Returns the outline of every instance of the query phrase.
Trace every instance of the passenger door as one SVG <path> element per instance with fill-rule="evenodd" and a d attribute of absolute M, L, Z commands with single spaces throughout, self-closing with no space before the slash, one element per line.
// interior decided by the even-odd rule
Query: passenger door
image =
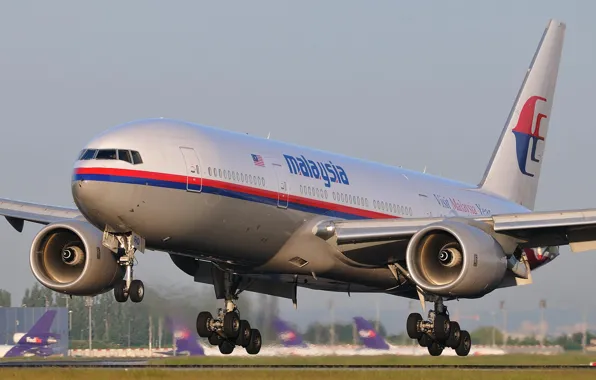
<path fill-rule="evenodd" d="M 202 192 L 202 178 L 200 170 L 200 165 L 198 157 L 194 149 L 187 147 L 180 147 L 181 152 L 185 161 L 187 181 L 186 186 L 187 191 L 196 192 Z"/>
<path fill-rule="evenodd" d="M 278 188 L 278 196 L 277 207 L 286 209 L 288 207 L 289 199 L 289 186 L 284 174 L 282 165 L 274 161 L 273 161 L 272 165 L 274 170 L 277 182 Z"/>

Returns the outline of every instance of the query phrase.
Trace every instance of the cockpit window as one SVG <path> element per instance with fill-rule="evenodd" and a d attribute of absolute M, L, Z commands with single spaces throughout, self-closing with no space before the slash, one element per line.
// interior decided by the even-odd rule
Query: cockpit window
<path fill-rule="evenodd" d="M 124 161 L 131 163 L 132 163 L 132 159 L 131 156 L 130 151 L 126 150 L 118 150 L 118 159 Z"/>
<path fill-rule="evenodd" d="M 132 163 L 135 164 L 139 164 L 143 163 L 141 156 L 138 151 L 131 151 L 132 155 Z"/>
<path fill-rule="evenodd" d="M 116 149 L 107 149 L 103 150 L 103 149 L 98 151 L 96 158 L 97 159 L 113 160 L 117 159 Z"/>
<path fill-rule="evenodd" d="M 85 151 L 83 151 L 85 152 L 81 155 L 80 160 L 90 160 L 94 158 L 97 151 L 96 149 L 89 149 Z"/>

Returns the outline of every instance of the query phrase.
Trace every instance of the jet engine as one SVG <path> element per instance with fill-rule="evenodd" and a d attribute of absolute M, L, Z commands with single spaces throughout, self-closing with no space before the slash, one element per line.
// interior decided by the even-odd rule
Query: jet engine
<path fill-rule="evenodd" d="M 489 234 L 477 227 L 457 221 L 444 221 L 429 225 L 417 232 L 411 239 L 408 245 L 406 255 L 406 262 L 409 273 L 413 281 L 423 290 L 435 295 L 450 297 L 478 298 L 494 290 L 503 280 L 507 267 L 507 257 L 499 243 Z"/>
<path fill-rule="evenodd" d="M 102 232 L 87 222 L 78 220 L 71 220 L 49 224 L 34 237 L 30 253 L 30 265 L 33 273 L 37 280 L 45 286 L 55 291 L 71 295 L 86 296 L 92 296 L 111 290 L 116 282 L 123 278 L 124 271 L 111 251 L 102 245 Z"/>

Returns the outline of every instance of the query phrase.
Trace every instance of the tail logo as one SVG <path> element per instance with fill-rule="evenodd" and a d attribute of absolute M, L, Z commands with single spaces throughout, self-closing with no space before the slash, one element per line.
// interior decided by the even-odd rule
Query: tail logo
<path fill-rule="evenodd" d="M 531 177 L 535 176 L 526 170 L 529 149 L 531 143 L 532 147 L 530 158 L 533 162 L 540 162 L 540 160 L 536 155 L 537 146 L 539 141 L 545 141 L 544 137 L 540 135 L 540 126 L 542 119 L 547 118 L 545 114 L 539 113 L 534 118 L 536 105 L 538 100 L 546 102 L 546 98 L 538 96 L 532 96 L 527 100 L 523 106 L 516 126 L 512 131 L 514 133 L 516 141 L 516 151 L 519 168 L 522 174 Z"/>
<path fill-rule="evenodd" d="M 371 330 L 360 330 L 359 332 L 359 336 L 362 338 L 372 338 L 376 337 L 376 335 L 375 331 Z"/>
<path fill-rule="evenodd" d="M 294 340 L 296 337 L 296 335 L 291 331 L 286 331 L 288 332 L 283 332 L 279 334 L 279 338 L 283 341 L 285 342 Z"/>

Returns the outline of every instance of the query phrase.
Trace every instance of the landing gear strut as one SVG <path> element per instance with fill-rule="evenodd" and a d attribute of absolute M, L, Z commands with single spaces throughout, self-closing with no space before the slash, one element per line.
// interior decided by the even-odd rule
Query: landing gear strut
<path fill-rule="evenodd" d="M 418 340 L 419 345 L 423 347 L 427 347 L 430 355 L 435 356 L 441 355 L 444 349 L 448 347 L 454 349 L 458 356 L 467 356 L 471 348 L 471 341 L 470 334 L 465 330 L 461 330 L 459 324 L 454 321 L 450 321 L 447 307 L 443 305 L 443 300 L 440 298 L 435 301 L 435 309 L 428 312 L 428 320 L 424 321 L 422 317 L 419 313 L 413 313 L 408 316 L 406 328 L 409 338 Z"/>
<path fill-rule="evenodd" d="M 114 297 L 117 302 L 126 302 L 129 298 L 133 302 L 138 303 L 142 301 L 144 297 L 144 285 L 142 281 L 133 279 L 133 267 L 135 264 L 135 255 L 136 249 L 132 243 L 133 236 L 118 236 L 117 238 L 120 244 L 116 254 L 119 265 L 125 267 L 125 277 L 117 282 L 114 287 Z"/>
<path fill-rule="evenodd" d="M 240 319 L 240 313 L 235 303 L 238 298 L 238 290 L 239 278 L 233 275 L 229 275 L 228 278 L 219 277 L 225 284 L 214 284 L 217 294 L 217 289 L 225 288 L 225 303 L 224 308 L 219 308 L 215 319 L 209 311 L 199 312 L 196 323 L 197 332 L 200 337 L 208 338 L 210 344 L 218 346 L 221 353 L 226 355 L 231 354 L 236 346 L 244 347 L 248 354 L 258 354 L 261 348 L 262 340 L 259 330 L 251 328 L 250 323 L 246 320 Z"/>

